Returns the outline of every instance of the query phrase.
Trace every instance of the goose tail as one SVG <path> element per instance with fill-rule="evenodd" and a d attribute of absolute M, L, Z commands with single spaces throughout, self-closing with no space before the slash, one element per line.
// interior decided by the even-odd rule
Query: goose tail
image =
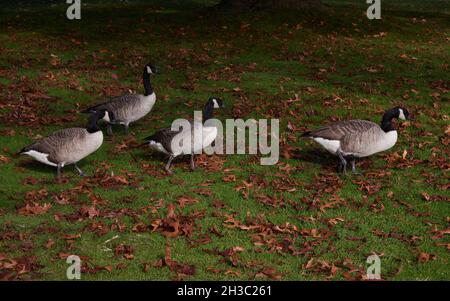
<path fill-rule="evenodd" d="M 16 153 L 15 154 L 16 156 L 25 154 L 26 152 L 30 151 L 30 147 L 28 146 L 23 147 L 20 151 L 19 151 Z"/>
<path fill-rule="evenodd" d="M 96 110 L 93 108 L 89 108 L 85 109 L 79 112 L 82 113 L 94 113 Z"/>
<path fill-rule="evenodd" d="M 139 148 L 149 144 L 152 139 L 151 140 L 152 136 L 148 136 L 150 137 L 146 137 L 144 140 L 143 138 L 144 142 L 136 146 L 136 148 Z"/>
<path fill-rule="evenodd" d="M 156 135 L 151 135 L 149 136 L 145 138 L 144 137 L 144 142 L 145 140 L 148 144 L 151 140 L 153 140 L 156 138 L 154 136 Z"/>
<path fill-rule="evenodd" d="M 145 142 L 140 144 L 136 146 L 135 147 L 135 148 L 139 148 L 149 144 L 149 141 L 147 141 Z"/>
<path fill-rule="evenodd" d="M 311 137 L 311 131 L 307 131 L 305 132 L 300 136 L 303 137 Z"/>

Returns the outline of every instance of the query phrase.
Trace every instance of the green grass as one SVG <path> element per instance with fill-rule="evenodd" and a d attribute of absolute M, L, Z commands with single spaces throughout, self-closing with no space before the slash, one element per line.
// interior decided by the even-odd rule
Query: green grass
<path fill-rule="evenodd" d="M 112 270 L 101 270 L 81 275 L 86 280 L 132 279 L 158 280 L 169 279 L 217 280 L 260 279 L 262 269 L 274 267 L 283 280 L 348 279 L 349 259 L 357 269 L 349 275 L 358 280 L 367 268 L 366 257 L 372 254 L 381 255 L 382 278 L 392 280 L 450 280 L 448 234 L 436 235 L 449 227 L 448 161 L 449 85 L 448 77 L 449 47 L 449 1 L 410 1 L 383 5 L 382 20 L 370 21 L 364 16 L 365 6 L 358 1 L 328 1 L 328 9 L 315 12 L 256 12 L 237 15 L 200 13 L 188 11 L 201 7 L 203 1 L 112 4 L 107 1 L 86 1 L 81 21 L 65 20 L 65 5 L 34 5 L 27 9 L 7 7 L 0 12 L 0 134 L 0 253 L 9 259 L 35 255 L 39 267 L 20 275 L 19 279 L 66 279 L 66 262 L 61 253 L 88 256 L 88 266 L 111 266 Z M 280 118 L 283 154 L 277 166 L 260 166 L 258 156 L 243 155 L 202 157 L 208 164 L 191 173 L 186 160 L 176 160 L 174 176 L 166 176 L 162 171 L 164 160 L 141 149 L 121 149 L 117 147 L 143 138 L 179 117 L 188 117 L 212 95 L 223 97 L 227 108 L 217 113 L 219 118 Z M 103 100 L 108 95 L 141 90 L 141 67 L 149 61 L 156 63 L 162 74 L 152 77 L 158 100 L 151 114 L 131 126 L 132 135 L 126 136 L 122 127 L 114 127 L 115 136 L 106 138 L 101 149 L 81 162 L 80 167 L 94 178 L 80 179 L 70 165 L 64 169 L 65 183 L 54 183 L 54 169 L 13 154 L 35 139 L 61 128 L 84 125 L 86 116 L 77 113 L 78 109 Z M 415 122 L 400 126 L 398 142 L 393 149 L 359 162 L 357 167 L 365 173 L 361 176 L 342 176 L 335 173 L 337 160 L 300 136 L 303 129 L 315 127 L 335 119 L 362 118 L 378 122 L 384 110 L 400 103 L 416 116 Z M 176 209 L 176 214 L 190 217 L 191 234 L 168 239 L 173 260 L 196 267 L 195 275 L 180 275 L 166 267 L 156 267 L 157 260 L 164 258 L 166 240 L 160 231 L 151 231 L 151 224 L 167 216 L 167 207 L 184 195 L 199 201 Z M 47 193 L 34 201 L 40 204 L 50 203 L 53 207 L 44 214 L 22 216 L 18 210 L 43 188 Z M 242 246 L 236 267 L 208 250 L 222 250 Z M 258 231 L 228 227 L 226 215 L 232 215 L 241 225 L 258 226 L 265 229 L 262 244 L 256 244 Z M 329 268 L 304 268 L 312 257 L 339 268 L 331 277 Z M 113 252 L 118 244 L 132 245 L 134 258 L 129 260 Z M 112 174 L 125 177 L 129 182 L 111 187 L 100 182 Z M 78 216 L 81 207 L 94 205 L 101 214 L 92 218 Z M 281 232 L 272 230 L 276 227 L 295 227 L 299 231 Z M 69 196 L 69 204 L 58 204 L 56 196 Z M 131 230 L 140 222 L 149 227 L 141 232 Z M 198 188 L 209 188 L 211 196 L 198 194 Z M 204 244 L 194 243 L 205 235 L 211 239 Z M 248 189 L 238 189 L 244 181 L 254 184 Z M 288 121 L 300 130 L 293 132 L 287 129 Z M 223 235 L 219 237 L 208 230 L 213 226 Z M 430 259 L 419 262 L 420 253 L 428 254 Z M 65 239 L 66 234 L 81 234 L 79 238 Z M 231 175 L 235 176 L 235 182 L 223 181 Z M 336 200 L 341 200 L 332 207 L 323 206 Z M 45 247 L 49 240 L 55 242 L 50 248 Z M 426 193 L 432 198 L 426 201 L 422 193 Z"/>

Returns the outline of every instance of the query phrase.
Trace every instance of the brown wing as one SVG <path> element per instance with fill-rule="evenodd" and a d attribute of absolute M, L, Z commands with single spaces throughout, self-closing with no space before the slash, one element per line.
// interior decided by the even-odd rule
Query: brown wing
<path fill-rule="evenodd" d="M 340 140 L 346 135 L 357 133 L 361 133 L 369 130 L 369 129 L 378 127 L 378 125 L 370 121 L 360 120 L 350 120 L 348 121 L 343 121 L 332 123 L 314 130 L 308 133 L 307 136 L 316 138 L 318 137 L 329 140 Z"/>
<path fill-rule="evenodd" d="M 172 151 L 171 147 L 171 143 L 173 138 L 174 137 L 181 132 L 181 130 L 177 131 L 173 131 L 170 127 L 159 130 L 152 135 L 144 139 L 147 141 L 154 141 L 160 143 L 167 151 L 171 153 Z"/>
<path fill-rule="evenodd" d="M 384 138 L 385 132 L 378 126 L 374 127 L 371 127 L 364 131 L 358 132 L 350 133 L 342 137 L 340 147 L 344 153 L 351 153 L 357 155 L 363 156 L 367 154 L 373 153 L 373 147 L 379 144 L 379 141 Z"/>
<path fill-rule="evenodd" d="M 28 146 L 24 147 L 21 151 L 22 153 L 30 150 L 34 150 L 42 153 L 49 154 L 48 160 L 56 164 L 63 161 L 63 157 L 70 155 L 70 153 L 73 149 L 72 147 L 75 142 L 85 137 L 86 133 L 85 129 L 81 128 L 70 128 L 57 131 L 48 136 L 41 139 Z"/>
<path fill-rule="evenodd" d="M 124 121 L 120 119 L 126 119 L 127 115 L 128 117 L 130 108 L 136 107 L 138 102 L 139 104 L 140 98 L 138 94 L 132 94 L 128 93 L 130 94 L 125 94 L 120 96 L 112 97 L 109 101 L 102 103 L 96 105 L 82 111 L 84 113 L 95 112 L 102 109 L 107 110 L 114 113 L 115 118 L 119 121 Z"/>

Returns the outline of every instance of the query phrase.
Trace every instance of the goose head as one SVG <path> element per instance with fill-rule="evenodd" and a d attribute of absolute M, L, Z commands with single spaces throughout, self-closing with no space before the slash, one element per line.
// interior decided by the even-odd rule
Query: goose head
<path fill-rule="evenodd" d="M 392 119 L 396 118 L 402 120 L 412 120 L 411 116 L 409 112 L 406 108 L 399 106 L 397 106 L 385 112 L 382 119 L 381 126 L 381 127 L 386 133 L 394 130 L 394 128 L 392 124 Z"/>
<path fill-rule="evenodd" d="M 90 133 L 94 133 L 98 131 L 100 131 L 100 129 L 97 124 L 99 120 L 104 119 L 107 114 L 109 115 L 111 113 L 104 109 L 103 110 L 99 110 L 95 112 L 89 117 L 87 127 L 86 125 L 86 130 Z"/>
<path fill-rule="evenodd" d="M 204 108 L 203 113 L 203 122 L 204 122 L 212 118 L 213 116 L 213 112 L 215 109 L 224 108 L 223 100 L 217 97 L 210 97 L 207 101 Z"/>
<path fill-rule="evenodd" d="M 115 120 L 115 116 L 113 112 L 112 111 L 104 110 L 103 111 L 103 116 L 100 118 L 109 123 L 110 123 L 114 121 Z"/>
<path fill-rule="evenodd" d="M 224 108 L 223 100 L 221 98 L 215 97 L 210 97 L 207 102 L 206 105 L 206 106 L 210 106 L 214 109 Z"/>
<path fill-rule="evenodd" d="M 410 120 L 411 118 L 409 111 L 406 108 L 398 106 L 393 109 L 393 116 L 401 120 Z"/>
<path fill-rule="evenodd" d="M 158 73 L 157 69 L 155 65 L 151 63 L 149 63 L 145 65 L 144 72 L 145 72 L 150 75 L 151 74 L 156 74 Z"/>

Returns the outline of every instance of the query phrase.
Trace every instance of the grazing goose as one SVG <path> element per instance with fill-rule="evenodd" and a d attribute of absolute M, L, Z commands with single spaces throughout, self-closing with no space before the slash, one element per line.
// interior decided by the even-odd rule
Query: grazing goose
<path fill-rule="evenodd" d="M 345 173 L 347 163 L 345 157 L 351 158 L 352 172 L 356 174 L 355 162 L 355 158 L 366 157 L 389 149 L 394 146 L 397 140 L 397 131 L 393 128 L 392 119 L 397 118 L 404 120 L 409 119 L 409 113 L 405 108 L 399 107 L 395 107 L 385 112 L 380 126 L 370 121 L 362 120 L 353 120 L 336 122 L 314 130 L 303 133 L 303 137 L 310 137 L 332 154 L 338 156 L 341 161 L 341 166 L 343 173 Z"/>
<path fill-rule="evenodd" d="M 124 95 L 111 98 L 109 101 L 93 106 L 82 111 L 82 113 L 94 113 L 102 109 L 107 110 L 107 114 L 102 119 L 107 122 L 107 131 L 108 135 L 112 135 L 112 128 L 111 124 L 123 124 L 125 127 L 125 131 L 127 134 L 130 123 L 137 121 L 149 113 L 152 109 L 156 101 L 156 96 L 152 88 L 150 80 L 150 74 L 154 74 L 157 73 L 156 67 L 150 63 L 144 66 L 143 74 L 144 94 L 133 94 L 129 93 Z"/>
<path fill-rule="evenodd" d="M 40 162 L 48 165 L 57 167 L 57 179 L 60 179 L 61 173 L 61 169 L 66 165 L 73 164 L 81 177 L 85 175 L 81 169 L 77 166 L 77 162 L 94 152 L 102 145 L 103 139 L 103 134 L 97 125 L 99 119 L 104 118 L 106 111 L 101 110 L 92 114 L 89 119 L 88 124 L 86 128 L 69 128 L 60 130 L 25 147 L 19 153 L 28 155 Z"/>
<path fill-rule="evenodd" d="M 190 155 L 191 159 L 190 165 L 192 170 L 196 169 L 194 158 L 194 154 L 197 153 L 204 148 L 212 144 L 217 135 L 217 128 L 214 126 L 206 126 L 204 123 L 213 117 L 213 110 L 215 109 L 224 107 L 223 102 L 220 98 L 210 97 L 206 103 L 203 112 L 203 121 L 190 121 L 191 127 L 191 132 L 183 131 L 174 131 L 169 127 L 160 130 L 145 139 L 146 142 L 142 145 L 148 145 L 153 149 L 159 152 L 169 155 L 169 159 L 164 169 L 170 174 L 173 172 L 169 169 L 174 158 L 183 155 Z M 175 147 L 173 143 L 175 136 L 179 142 L 183 137 L 178 136 L 178 134 L 186 135 L 191 135 L 191 146 L 186 148 L 180 147 Z M 194 139 L 194 132 L 201 132 L 202 134 L 202 143 L 197 143 Z"/>

